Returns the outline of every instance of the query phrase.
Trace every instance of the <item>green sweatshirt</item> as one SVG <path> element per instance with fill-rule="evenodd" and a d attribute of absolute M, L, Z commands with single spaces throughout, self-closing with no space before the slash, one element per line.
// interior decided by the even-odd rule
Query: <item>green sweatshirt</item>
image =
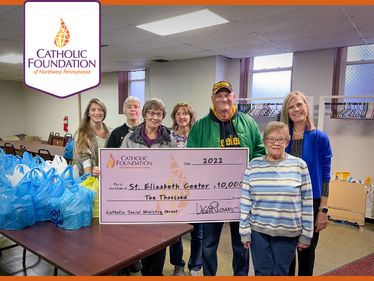
<path fill-rule="evenodd" d="M 235 131 L 240 140 L 240 146 L 249 148 L 249 161 L 253 158 L 258 157 L 265 154 L 266 152 L 265 148 L 262 143 L 262 140 L 257 123 L 248 115 L 240 112 L 238 112 L 232 117 L 231 121 L 235 129 Z M 188 148 L 209 147 L 221 147 L 220 143 L 221 137 L 221 130 L 219 121 L 215 119 L 208 113 L 206 116 L 200 119 L 195 123 L 190 132 L 188 137 L 187 146 Z"/>

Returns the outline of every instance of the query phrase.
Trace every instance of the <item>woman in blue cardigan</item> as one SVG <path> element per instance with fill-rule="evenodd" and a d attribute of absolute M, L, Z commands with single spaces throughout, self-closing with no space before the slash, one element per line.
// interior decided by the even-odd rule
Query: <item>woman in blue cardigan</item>
<path fill-rule="evenodd" d="M 313 237 L 309 248 L 298 251 L 298 276 L 312 276 L 313 272 L 315 256 L 315 251 L 318 241 L 320 231 L 327 227 L 327 205 L 329 190 L 332 152 L 330 142 L 327 134 L 315 128 L 306 97 L 303 93 L 296 91 L 288 94 L 284 100 L 281 115 L 281 121 L 289 125 L 290 128 L 291 140 L 285 151 L 294 156 L 302 158 L 307 164 L 312 182 L 314 215 L 314 220 L 315 224 Z M 290 267 L 289 275 L 295 275 L 295 259 Z"/>

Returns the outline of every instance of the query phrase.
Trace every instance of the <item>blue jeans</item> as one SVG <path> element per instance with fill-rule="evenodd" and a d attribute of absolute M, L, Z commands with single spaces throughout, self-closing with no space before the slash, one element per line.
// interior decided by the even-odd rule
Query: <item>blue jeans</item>
<path fill-rule="evenodd" d="M 195 270 L 200 270 L 202 266 L 202 249 L 203 229 L 202 224 L 191 224 L 194 226 L 194 230 L 191 233 L 191 243 L 190 256 L 188 264 L 188 268 Z M 185 266 L 185 263 L 183 259 L 183 247 L 182 240 L 180 240 L 169 247 L 170 253 L 170 264 L 177 266 Z"/>
<path fill-rule="evenodd" d="M 290 264 L 294 258 L 297 244 L 299 237 L 285 237 L 281 236 L 273 237 L 272 236 L 254 231 L 252 231 L 251 238 L 251 251 L 253 263 L 254 268 L 256 276 L 287 276 L 289 271 Z"/>
<path fill-rule="evenodd" d="M 223 225 L 223 222 L 219 222 L 217 223 L 205 223 L 203 226 L 203 270 L 204 276 L 214 276 L 216 275 L 218 263 L 217 258 L 217 250 L 218 246 Z M 230 222 L 231 241 L 233 253 L 232 268 L 233 268 L 234 276 L 248 276 L 249 266 L 249 251 L 243 247 L 239 233 L 239 222 Z"/>

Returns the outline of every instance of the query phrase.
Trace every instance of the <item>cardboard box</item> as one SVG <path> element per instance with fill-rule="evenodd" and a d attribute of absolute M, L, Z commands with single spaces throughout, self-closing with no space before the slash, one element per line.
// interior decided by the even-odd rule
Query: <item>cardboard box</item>
<path fill-rule="evenodd" d="M 358 223 L 360 225 L 364 225 L 365 221 L 366 203 L 366 193 L 365 186 L 361 184 L 339 181 L 332 180 L 330 183 L 330 189 L 328 203 L 329 210 L 329 214 L 332 218 L 336 219 L 345 220 Z"/>

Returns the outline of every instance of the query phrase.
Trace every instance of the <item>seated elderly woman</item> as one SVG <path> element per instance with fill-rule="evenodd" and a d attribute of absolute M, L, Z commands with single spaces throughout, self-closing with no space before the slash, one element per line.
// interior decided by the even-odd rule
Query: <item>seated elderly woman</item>
<path fill-rule="evenodd" d="M 143 123 L 129 131 L 122 143 L 121 147 L 126 148 L 160 148 L 177 147 L 177 143 L 171 135 L 171 131 L 166 127 L 161 124 L 166 114 L 164 103 L 159 99 L 155 98 L 145 102 L 143 107 L 142 114 L 144 121 Z M 161 276 L 163 270 L 166 253 L 166 248 L 143 259 L 142 264 L 143 266 L 141 270 L 143 276 Z"/>
<path fill-rule="evenodd" d="M 313 198 L 310 178 L 307 166 L 302 159 L 289 155 L 285 151 L 290 139 L 289 129 L 287 125 L 281 122 L 274 121 L 267 124 L 262 141 L 267 149 L 267 155 L 255 158 L 251 161 L 245 172 L 242 187 L 240 227 L 241 240 L 244 247 L 251 249 L 255 275 L 288 275 L 289 267 L 295 255 L 296 247 L 300 250 L 305 249 L 309 246 L 313 233 Z"/>

